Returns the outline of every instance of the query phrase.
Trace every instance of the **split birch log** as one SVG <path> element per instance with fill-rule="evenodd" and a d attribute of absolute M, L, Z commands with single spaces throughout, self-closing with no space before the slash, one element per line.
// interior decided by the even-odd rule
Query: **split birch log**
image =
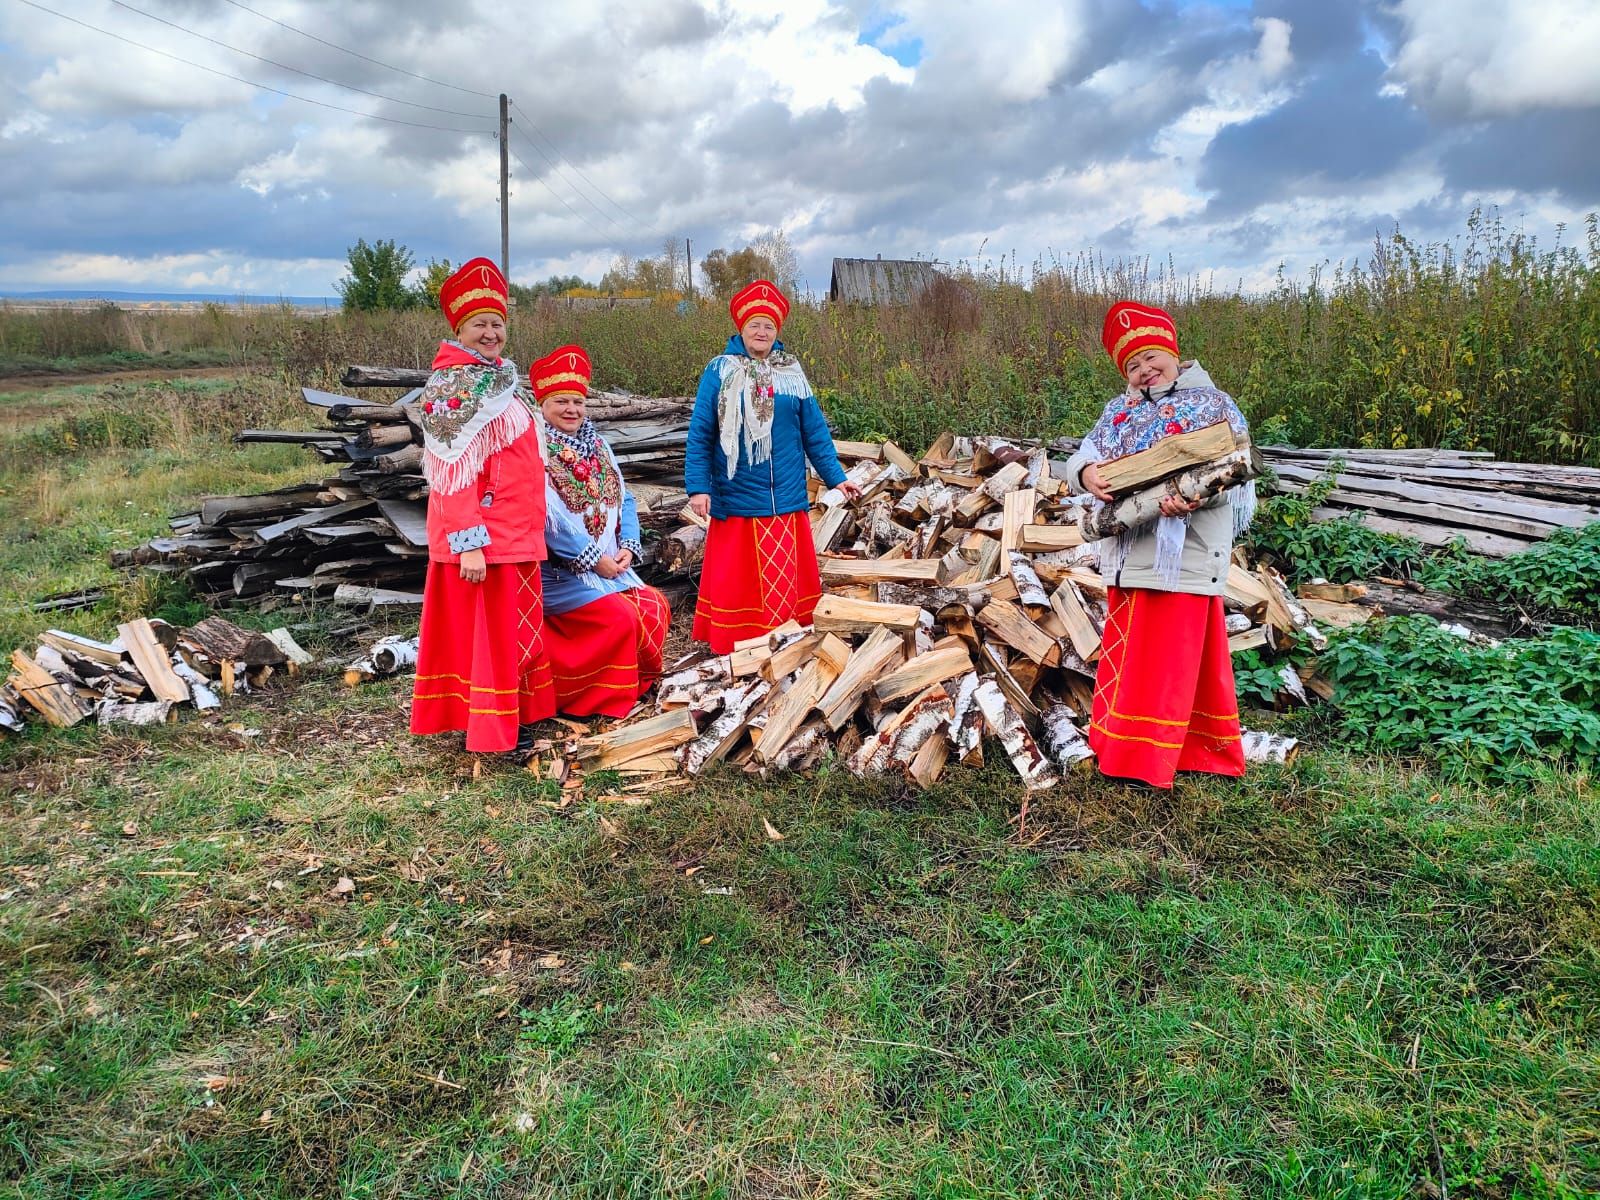
<path fill-rule="evenodd" d="M 923 738 L 948 725 L 953 710 L 948 696 L 942 687 L 935 685 L 920 694 L 863 741 L 860 747 L 848 762 L 848 768 L 857 775 L 878 775 L 884 773 L 895 760 L 895 748 L 903 733 L 916 742 L 907 749 L 906 761 L 912 756 Z"/>
<path fill-rule="evenodd" d="M 917 606 L 849 599 L 825 593 L 818 601 L 813 616 L 814 627 L 818 632 L 848 634 L 867 632 L 879 627 L 905 632 L 915 629 L 921 620 L 922 610 Z"/>
<path fill-rule="evenodd" d="M 1027 555 L 1013 549 L 1009 554 L 1009 575 L 1018 593 L 1018 600 L 1031 616 L 1037 617 L 1040 613 L 1050 608 L 1050 601 Z"/>
<path fill-rule="evenodd" d="M 407 667 L 416 667 L 419 650 L 419 638 L 405 638 L 397 636 L 390 636 L 381 639 L 370 648 L 369 657 L 380 674 L 386 675 L 393 674 Z"/>
<path fill-rule="evenodd" d="M 1078 520 L 1084 539 L 1090 541 L 1116 536 L 1155 520 L 1160 516 L 1159 505 L 1163 497 L 1176 496 L 1191 502 L 1208 500 L 1222 491 L 1247 481 L 1255 475 L 1248 448 L 1236 451 L 1221 461 L 1187 469 L 1160 484 L 1131 493 L 1099 508 L 1083 510 Z"/>
<path fill-rule="evenodd" d="M 960 518 L 969 522 L 995 504 L 1002 502 L 1005 495 L 1023 484 L 1027 476 L 1027 467 L 1024 463 L 1014 462 L 1003 467 L 993 475 L 978 489 L 957 503 L 955 513 Z"/>
<path fill-rule="evenodd" d="M 1189 432 L 1164 438 L 1147 450 L 1098 464 L 1098 470 L 1109 491 L 1118 496 L 1135 491 L 1184 470 L 1213 463 L 1233 453 L 1237 447 L 1235 434 L 1228 422 L 1224 421 Z"/>
<path fill-rule="evenodd" d="M 978 767 L 983 765 L 982 735 L 984 726 L 983 712 L 977 703 L 976 695 L 982 680 L 973 672 L 962 677 L 955 688 L 952 720 L 949 729 L 948 740 L 959 761 L 968 766 Z"/>
<path fill-rule="evenodd" d="M 843 505 L 839 505 L 825 511 L 821 518 L 814 521 L 812 532 L 815 552 L 820 555 L 832 552 L 838 545 L 854 522 L 854 517 L 850 507 Z"/>
<path fill-rule="evenodd" d="M 999 600 L 988 605 L 974 615 L 977 621 L 993 631 L 999 639 L 1041 665 L 1053 666 L 1060 662 L 1061 653 L 1057 642 L 1041 629 L 1014 603 Z"/>
<path fill-rule="evenodd" d="M 1282 632 L 1304 637 L 1316 651 L 1327 647 L 1327 638 L 1316 626 L 1307 610 L 1288 588 L 1282 576 L 1269 567 L 1261 567 L 1256 573 L 1268 594 L 1267 621 Z"/>
<path fill-rule="evenodd" d="M 821 577 L 825 582 L 844 583 L 874 583 L 893 582 L 937 584 L 941 582 L 941 563 L 935 560 L 915 559 L 890 560 L 837 558 L 832 557 L 822 560 Z"/>
<path fill-rule="evenodd" d="M 1266 616 L 1270 594 L 1264 583 L 1255 575 L 1235 563 L 1230 563 L 1228 575 L 1225 584 L 1225 599 L 1254 620 L 1259 621 Z"/>
<path fill-rule="evenodd" d="M 868 487 L 884 472 L 877 464 L 869 461 L 863 461 L 848 469 L 845 473 L 847 482 L 855 483 L 862 491 L 864 501 Z M 844 493 L 838 488 L 831 488 L 822 493 L 815 502 L 825 508 L 844 506 L 847 502 Z"/>
<path fill-rule="evenodd" d="M 879 462 L 884 458 L 882 444 L 867 442 L 834 440 L 835 454 L 842 460 Z"/>
<path fill-rule="evenodd" d="M 1323 581 L 1314 581 L 1299 586 L 1297 593 L 1302 600 L 1316 600 L 1322 602 L 1345 604 L 1352 603 L 1368 595 L 1369 589 L 1366 585 L 1355 583 L 1336 584 Z"/>
<path fill-rule="evenodd" d="M 621 765 L 642 757 L 673 750 L 698 736 L 695 720 L 689 709 L 676 709 L 634 724 L 620 726 L 595 737 L 579 741 L 579 759 L 599 769 Z"/>
<path fill-rule="evenodd" d="M 860 706 L 866 694 L 879 677 L 897 667 L 905 658 L 904 639 L 888 628 L 875 629 L 853 653 L 816 705 L 828 727 L 836 732 L 846 723 Z"/>
<path fill-rule="evenodd" d="M 51 647 L 64 654 L 73 654 L 106 667 L 115 668 L 121 664 L 123 657 L 122 647 L 114 643 L 107 643 L 59 630 L 46 630 L 39 638 L 40 642 Z"/>
<path fill-rule="evenodd" d="M 801 771 L 809 770 L 819 762 L 830 746 L 826 724 L 819 719 L 813 719 L 807 723 L 789 739 L 788 743 L 771 764 L 775 769 Z"/>
<path fill-rule="evenodd" d="M 972 670 L 971 657 L 966 645 L 958 643 L 911 657 L 902 666 L 878 680 L 873 686 L 873 690 L 880 702 L 889 703 L 923 691 L 931 686 Z"/>
<path fill-rule="evenodd" d="M 0 687 L 0 728 L 15 733 L 21 733 L 25 728 L 19 707 L 24 703 L 13 687 L 8 684 Z"/>
<path fill-rule="evenodd" d="M 795 683 L 769 706 L 765 725 L 755 747 L 756 756 L 762 763 L 771 764 L 841 673 L 852 656 L 848 644 L 828 633 L 816 647 L 815 656 L 802 670 Z"/>
<path fill-rule="evenodd" d="M 1261 763 L 1272 762 L 1287 764 L 1293 761 L 1299 750 L 1299 740 L 1283 735 L 1253 731 L 1244 731 L 1242 738 L 1246 762 Z"/>
<path fill-rule="evenodd" d="M 163 646 L 150 622 L 143 617 L 118 626 L 119 638 L 155 698 L 180 703 L 190 699 L 188 687 L 173 671 L 167 649 Z"/>
<path fill-rule="evenodd" d="M 88 711 L 72 690 L 21 650 L 12 651 L 11 661 L 13 670 L 7 684 L 27 703 L 42 715 L 49 724 L 61 728 L 74 726 L 88 715 Z"/>
<path fill-rule="evenodd" d="M 994 680 L 985 680 L 977 690 L 976 701 L 990 733 L 1000 741 L 1029 792 L 1053 787 L 1061 781 L 1051 761 L 1041 752 L 1020 715 L 1006 698 Z"/>
<path fill-rule="evenodd" d="M 663 710 L 687 705 L 704 694 L 703 689 L 709 688 L 719 690 L 733 682 L 728 656 L 716 656 L 674 672 L 661 680 L 658 686 L 657 701 L 658 708 Z"/>
<path fill-rule="evenodd" d="M 921 472 L 918 463 L 891 441 L 886 441 L 882 446 L 882 455 L 884 460 L 900 469 L 903 473 L 904 477 L 908 479 L 916 478 Z"/>
<path fill-rule="evenodd" d="M 174 664 L 174 671 L 188 686 L 192 705 L 198 711 L 207 711 L 220 708 L 222 703 L 221 698 L 212 687 L 210 681 L 196 669 L 181 659 Z"/>
<path fill-rule="evenodd" d="M 1353 603 L 1342 603 L 1305 597 L 1301 602 L 1313 620 L 1320 625 L 1335 629 L 1343 629 L 1363 624 L 1374 616 L 1373 608 Z"/>
<path fill-rule="evenodd" d="M 145 702 L 107 702 L 99 706 L 97 713 L 97 722 L 102 727 L 120 724 L 135 726 L 148 726 L 174 722 L 178 718 L 171 701 L 156 700 Z"/>
<path fill-rule="evenodd" d="M 943 774 L 951 752 L 951 743 L 947 737 L 933 736 L 924 741 L 906 769 L 907 776 L 918 788 L 923 789 L 933 786 Z"/>
<path fill-rule="evenodd" d="M 661 541 L 658 560 L 667 571 L 673 574 L 685 574 L 691 572 L 703 559 L 707 531 L 698 525 L 690 524 L 674 530 Z"/>
<path fill-rule="evenodd" d="M 1043 738 L 1047 752 L 1059 771 L 1066 773 L 1080 763 L 1093 759 L 1094 755 L 1083 732 L 1078 728 L 1074 711 L 1066 705 L 1057 703 L 1047 707 L 1042 714 L 1041 721 Z"/>
<path fill-rule="evenodd" d="M 1027 486 L 1008 493 L 1004 496 L 1001 536 L 1001 548 L 1004 555 L 1009 555 L 1019 549 L 1021 535 L 1025 527 L 1033 524 L 1038 495 L 1033 487 Z"/>
<path fill-rule="evenodd" d="M 1075 584 L 1070 580 L 1065 580 L 1051 596 L 1051 609 L 1064 625 L 1067 637 L 1076 653 L 1086 664 L 1096 661 L 1100 656 L 1102 645 L 1101 633 L 1089 613 L 1086 602 Z"/>
<path fill-rule="evenodd" d="M 1228 639 L 1229 643 L 1230 655 L 1268 646 L 1268 633 L 1266 627 L 1260 626 L 1254 626 L 1237 633 L 1230 634 Z"/>
<path fill-rule="evenodd" d="M 287 628 L 281 627 L 267 632 L 265 636 L 283 652 L 291 670 L 309 665 L 315 661 L 312 655 L 299 646 Z"/>
<path fill-rule="evenodd" d="M 1032 727 L 1037 726 L 1041 713 L 1031 699 L 1029 688 L 1024 686 L 1008 667 L 1003 653 L 995 646 L 985 643 L 980 652 L 980 662 L 982 667 L 988 670 L 1008 700 Z"/>
<path fill-rule="evenodd" d="M 1076 524 L 1060 525 L 1045 525 L 1033 524 L 1024 527 L 1020 532 L 1016 548 L 1029 553 L 1048 553 L 1072 548 L 1085 544 L 1082 530 Z"/>
<path fill-rule="evenodd" d="M 697 775 L 716 762 L 721 761 L 746 733 L 752 712 L 770 694 L 772 685 L 764 680 L 755 680 L 725 698 L 721 714 L 708 726 L 707 731 L 683 748 L 682 766 L 689 775 Z"/>

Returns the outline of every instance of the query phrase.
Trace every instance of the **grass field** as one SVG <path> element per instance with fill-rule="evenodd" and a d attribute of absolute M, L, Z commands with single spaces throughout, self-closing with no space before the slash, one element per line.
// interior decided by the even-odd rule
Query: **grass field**
<path fill-rule="evenodd" d="M 1034 802 L 1023 833 L 1010 767 L 958 770 L 923 795 L 833 772 L 763 783 L 732 773 L 644 796 L 601 774 L 574 795 L 495 761 L 480 774 L 450 743 L 409 738 L 403 680 L 348 692 L 327 674 L 199 718 L 140 734 L 37 730 L 0 743 L 0 1191 L 21 1197 L 849 1196 L 1578 1197 L 1600 1194 L 1600 806 L 1587 776 L 1547 770 L 1516 789 L 1447 782 L 1414 763 L 1354 756 L 1323 739 L 1291 769 L 1258 769 L 1240 783 L 1187 783 L 1167 796 L 1080 779 Z M 160 531 L 167 513 L 203 492 L 274 486 L 317 473 L 293 447 L 229 448 L 240 411 L 288 421 L 295 401 L 281 382 L 252 378 L 1 395 L 0 519 L 5 641 L 20 645 L 42 624 L 19 603 L 55 590 L 111 582 L 103 552 Z M 117 616 L 183 602 L 179 594 L 134 581 L 71 626 L 104 635 Z"/>

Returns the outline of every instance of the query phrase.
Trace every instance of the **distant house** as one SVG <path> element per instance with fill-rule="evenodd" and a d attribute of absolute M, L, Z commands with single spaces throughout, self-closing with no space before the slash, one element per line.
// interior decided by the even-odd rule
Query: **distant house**
<path fill-rule="evenodd" d="M 906 304 L 915 300 L 937 280 L 945 277 L 930 262 L 918 260 L 885 260 L 880 257 L 872 259 L 835 258 L 833 262 L 829 298 L 833 303 L 886 304 Z"/>

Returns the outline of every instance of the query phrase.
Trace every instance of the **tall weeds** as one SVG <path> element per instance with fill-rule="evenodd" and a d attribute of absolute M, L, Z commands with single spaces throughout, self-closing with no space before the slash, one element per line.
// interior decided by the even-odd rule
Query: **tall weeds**
<path fill-rule="evenodd" d="M 902 308 L 797 303 L 784 330 L 844 436 L 885 434 L 918 446 L 943 428 L 1029 435 L 1081 434 L 1120 384 L 1098 343 L 1102 314 L 1118 297 L 1140 298 L 1167 306 L 1177 318 L 1181 342 L 1241 404 L 1262 441 L 1373 447 L 1437 446 L 1486 450 L 1505 458 L 1600 465 L 1600 224 L 1590 215 L 1580 243 L 1541 248 L 1535 239 L 1477 212 L 1455 242 L 1420 244 L 1398 232 L 1376 243 L 1368 262 L 1294 279 L 1281 275 L 1266 293 L 1248 295 L 1143 259 L 1109 262 L 1089 253 L 1020 266 L 1015 261 L 959 267 L 952 280 Z M 114 310 L 34 316 L 0 311 L 0 360 L 14 353 L 60 354 L 223 345 L 240 361 L 272 360 L 297 382 L 330 384 L 348 362 L 426 366 L 443 328 L 438 316 L 421 312 L 303 317 L 285 309 L 245 315 L 216 309 L 192 315 L 131 316 Z M 663 301 L 653 306 L 577 311 L 545 301 L 513 314 L 510 354 L 525 363 L 566 341 L 589 349 L 600 385 L 662 395 L 692 392 L 704 363 L 721 349 L 730 328 L 721 305 Z"/>

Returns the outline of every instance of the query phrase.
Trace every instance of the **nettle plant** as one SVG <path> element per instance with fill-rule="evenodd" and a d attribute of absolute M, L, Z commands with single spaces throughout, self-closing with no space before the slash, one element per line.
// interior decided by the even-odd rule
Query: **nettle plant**
<path fill-rule="evenodd" d="M 1451 772 L 1504 780 L 1525 774 L 1537 763 L 1593 768 L 1600 763 L 1600 633 L 1580 628 L 1560 627 L 1541 637 L 1481 646 L 1449 632 L 1426 617 L 1380 619 L 1336 635 L 1318 663 L 1337 688 L 1335 700 L 1346 735 L 1372 749 L 1434 756 Z"/>

